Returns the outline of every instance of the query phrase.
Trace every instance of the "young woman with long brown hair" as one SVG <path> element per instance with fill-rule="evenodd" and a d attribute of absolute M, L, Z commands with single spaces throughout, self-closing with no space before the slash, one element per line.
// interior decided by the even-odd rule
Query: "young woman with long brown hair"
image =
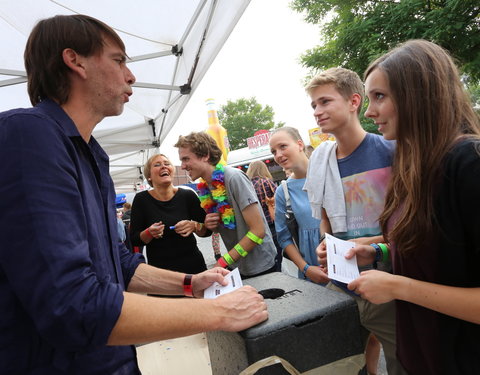
<path fill-rule="evenodd" d="M 480 124 L 461 82 L 457 69 L 448 53 L 436 44 L 422 40 L 413 40 L 401 45 L 373 62 L 365 73 L 365 85 L 370 104 L 365 115 L 373 119 L 386 139 L 397 139 L 397 144 L 392 176 L 380 221 L 387 244 L 355 247 L 350 256 L 356 253 L 359 265 L 391 257 L 394 275 L 375 270 L 362 272 L 360 277 L 349 284 L 349 288 L 374 303 L 384 303 L 396 299 L 397 313 L 397 356 L 409 374 L 477 374 L 480 368 L 480 240 L 478 233 L 480 224 Z"/>

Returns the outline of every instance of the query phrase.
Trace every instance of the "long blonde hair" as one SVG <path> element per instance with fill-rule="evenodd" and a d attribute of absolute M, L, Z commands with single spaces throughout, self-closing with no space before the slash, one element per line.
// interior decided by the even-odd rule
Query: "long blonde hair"
<path fill-rule="evenodd" d="M 258 160 L 251 163 L 250 164 L 248 168 L 246 173 L 249 178 L 252 179 L 255 177 L 260 177 L 265 178 L 272 179 L 272 176 L 268 169 L 267 165 L 262 161 Z"/>
<path fill-rule="evenodd" d="M 480 125 L 469 98 L 464 89 L 457 69 L 448 52 L 436 44 L 423 40 L 411 40 L 392 50 L 372 63 L 365 72 L 365 79 L 376 69 L 382 71 L 387 77 L 398 116 L 397 143 L 393 166 L 392 178 L 387 192 L 384 210 L 379 220 L 386 239 L 394 242 L 399 251 L 406 253 L 422 246 L 432 232 L 435 222 L 434 195 L 440 180 L 444 158 L 461 136 L 480 137 Z"/>

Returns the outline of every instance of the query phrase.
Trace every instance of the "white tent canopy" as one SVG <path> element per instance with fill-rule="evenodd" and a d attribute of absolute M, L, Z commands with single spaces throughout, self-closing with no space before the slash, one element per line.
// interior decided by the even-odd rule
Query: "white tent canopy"
<path fill-rule="evenodd" d="M 96 128 L 93 134 L 109 155 L 111 163 L 111 173 L 117 192 L 132 191 L 137 182 L 142 182 L 141 167 L 146 160 L 160 145 L 174 125 L 188 101 L 244 11 L 250 0 L 143 0 L 137 1 L 109 0 L 0 0 L 0 34 L 2 50 L 0 57 L 0 111 L 18 107 L 29 107 L 23 59 L 24 47 L 30 31 L 38 20 L 58 14 L 86 14 L 102 20 L 116 30 L 124 42 L 130 59 L 129 67 L 135 75 L 134 93 L 121 116 L 106 118 Z"/>

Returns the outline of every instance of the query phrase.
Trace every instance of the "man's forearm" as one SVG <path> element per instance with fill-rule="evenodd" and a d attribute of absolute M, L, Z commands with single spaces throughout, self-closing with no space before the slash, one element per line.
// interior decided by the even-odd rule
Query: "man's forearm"
<path fill-rule="evenodd" d="M 213 300 L 154 298 L 125 292 L 121 313 L 109 337 L 108 345 L 132 345 L 185 336 L 217 329 L 220 325 L 221 318 L 214 306 Z"/>
<path fill-rule="evenodd" d="M 119 317 L 108 338 L 108 345 L 127 345 L 143 343 L 195 334 L 212 330 L 241 331 L 263 321 L 268 318 L 267 306 L 262 297 L 252 286 L 244 286 L 236 290 L 214 299 L 204 299 L 188 298 L 174 299 L 149 297 L 127 292 L 123 293 L 124 299 Z M 215 280 L 219 283 L 221 275 L 225 275 L 225 270 L 219 268 L 198 275 L 197 287 L 202 288 L 210 284 Z"/>
<path fill-rule="evenodd" d="M 169 295 L 183 295 L 183 285 L 184 275 L 185 274 L 158 268 L 142 263 L 137 268 L 128 286 L 127 291 L 137 293 L 145 293 Z"/>

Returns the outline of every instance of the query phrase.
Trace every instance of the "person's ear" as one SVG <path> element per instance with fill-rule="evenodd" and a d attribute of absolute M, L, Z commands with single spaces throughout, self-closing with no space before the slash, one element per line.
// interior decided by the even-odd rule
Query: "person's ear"
<path fill-rule="evenodd" d="M 84 63 L 84 57 L 80 55 L 74 50 L 70 48 L 67 48 L 62 51 L 62 57 L 65 64 L 69 69 L 78 74 L 83 78 L 86 78 L 86 75 Z"/>
<path fill-rule="evenodd" d="M 361 98 L 360 94 L 356 93 L 355 93 L 351 96 L 350 101 L 350 103 L 351 109 L 357 111 L 358 108 L 361 104 Z"/>
<path fill-rule="evenodd" d="M 300 151 L 304 151 L 305 147 L 305 146 L 302 140 L 298 139 L 300 140 L 297 140 L 298 146 L 299 144 L 299 149 Z"/>

